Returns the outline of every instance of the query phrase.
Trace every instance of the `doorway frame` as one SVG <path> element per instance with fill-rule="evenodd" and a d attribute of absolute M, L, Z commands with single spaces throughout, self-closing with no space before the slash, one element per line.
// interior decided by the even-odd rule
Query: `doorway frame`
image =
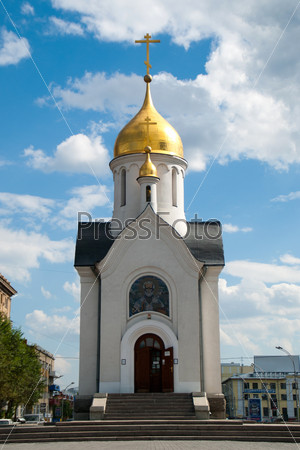
<path fill-rule="evenodd" d="M 133 325 L 125 332 L 121 341 L 121 355 L 120 368 L 121 374 L 120 393 L 134 393 L 134 349 L 137 339 L 144 334 L 155 334 L 162 339 L 165 348 L 173 347 L 173 358 L 178 360 L 178 341 L 176 336 L 169 326 L 162 322 L 150 319 L 152 320 L 146 320 L 140 321 Z M 174 392 L 179 392 L 179 383 L 178 364 L 175 364 L 173 373 L 174 375 Z"/>

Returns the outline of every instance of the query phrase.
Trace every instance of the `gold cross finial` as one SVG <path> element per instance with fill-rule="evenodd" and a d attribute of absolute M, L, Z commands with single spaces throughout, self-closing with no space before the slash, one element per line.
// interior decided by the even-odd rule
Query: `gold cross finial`
<path fill-rule="evenodd" d="M 144 62 L 147 68 L 147 75 L 149 75 L 149 69 L 152 68 L 152 67 L 149 61 L 149 43 L 160 43 L 160 40 L 151 40 L 151 34 L 150 36 L 148 32 L 144 37 L 146 39 L 144 40 L 135 40 L 135 43 L 146 43 L 147 53 L 147 60 L 145 61 Z"/>
<path fill-rule="evenodd" d="M 158 123 L 156 122 L 151 122 L 151 119 L 148 115 L 145 119 L 147 128 L 147 146 L 149 146 L 149 125 L 155 125 Z"/>

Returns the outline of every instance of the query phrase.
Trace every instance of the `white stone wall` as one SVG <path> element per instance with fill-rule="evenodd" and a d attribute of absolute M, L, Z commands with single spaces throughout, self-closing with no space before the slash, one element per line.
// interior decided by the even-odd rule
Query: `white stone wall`
<path fill-rule="evenodd" d="M 98 326 L 98 303 L 99 283 L 97 278 L 89 267 L 76 268 L 80 276 L 81 287 L 80 332 L 80 348 L 79 371 L 79 391 L 81 395 L 93 394 L 97 388 L 96 384 L 97 362 L 97 346 L 98 338 L 97 334 Z"/>
<path fill-rule="evenodd" d="M 134 343 L 138 337 L 145 333 L 152 332 L 160 336 L 167 347 L 172 341 L 179 364 L 174 368 L 175 386 L 176 392 L 200 391 L 200 357 L 199 346 L 200 338 L 199 315 L 198 281 L 201 264 L 195 261 L 182 241 L 173 237 L 170 226 L 161 230 L 160 240 L 156 238 L 154 232 L 148 240 L 127 240 L 128 232 L 124 231 L 107 256 L 98 266 L 101 273 L 102 284 L 101 331 L 102 329 L 101 344 L 100 392 L 133 392 L 134 386 L 133 375 L 134 371 L 133 360 Z M 170 296 L 170 318 L 155 312 L 151 312 L 151 320 L 148 319 L 148 313 L 140 313 L 129 318 L 129 290 L 133 282 L 138 278 L 145 275 L 153 275 L 162 279 L 168 287 Z M 120 365 L 125 356 L 121 354 L 123 338 L 131 333 L 131 328 L 135 333 L 130 348 L 127 348 L 126 367 Z M 168 329 L 170 336 L 175 336 L 176 342 L 166 339 Z M 154 217 L 153 212 L 148 208 L 148 213 L 143 214 Z"/>
<path fill-rule="evenodd" d="M 201 306 L 202 328 L 202 342 L 203 354 L 202 356 L 204 385 L 203 390 L 209 394 L 218 393 L 222 393 L 221 384 L 220 349 L 219 313 L 218 286 L 218 280 L 222 267 L 218 266 L 208 267 L 201 281 Z"/>

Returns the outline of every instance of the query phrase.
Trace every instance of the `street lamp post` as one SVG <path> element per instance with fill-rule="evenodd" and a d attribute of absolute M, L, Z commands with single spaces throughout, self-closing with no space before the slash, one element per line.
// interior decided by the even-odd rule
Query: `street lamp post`
<path fill-rule="evenodd" d="M 298 382 L 296 369 L 294 359 L 293 359 L 291 354 L 285 349 L 280 346 L 276 346 L 276 350 L 277 349 L 283 352 L 289 357 L 292 362 L 294 370 L 294 379 L 296 396 L 297 416 L 297 420 L 299 423 L 299 397 Z"/>
<path fill-rule="evenodd" d="M 64 396 L 64 391 L 65 391 L 72 385 L 76 383 L 72 382 L 70 384 L 66 386 L 66 388 L 62 390 L 62 395 L 63 393 L 62 397 L 61 410 L 61 417 L 63 421 L 63 412 Z"/>

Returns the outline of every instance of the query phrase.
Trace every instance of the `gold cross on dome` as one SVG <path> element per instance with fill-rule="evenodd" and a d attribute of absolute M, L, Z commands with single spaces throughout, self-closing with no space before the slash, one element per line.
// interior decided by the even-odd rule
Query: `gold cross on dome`
<path fill-rule="evenodd" d="M 149 61 L 149 43 L 160 43 L 160 40 L 151 40 L 151 34 L 150 36 L 148 32 L 144 37 L 146 39 L 144 40 L 135 40 L 135 43 L 146 43 L 147 53 L 147 59 L 148 60 L 144 61 L 145 66 L 146 64 L 147 70 L 147 75 L 149 75 L 149 68 L 153 68 L 152 67 Z"/>
<path fill-rule="evenodd" d="M 147 128 L 147 147 L 149 144 L 149 126 L 151 125 L 155 125 L 158 123 L 156 122 L 151 122 L 151 119 L 148 115 L 145 119 Z"/>

